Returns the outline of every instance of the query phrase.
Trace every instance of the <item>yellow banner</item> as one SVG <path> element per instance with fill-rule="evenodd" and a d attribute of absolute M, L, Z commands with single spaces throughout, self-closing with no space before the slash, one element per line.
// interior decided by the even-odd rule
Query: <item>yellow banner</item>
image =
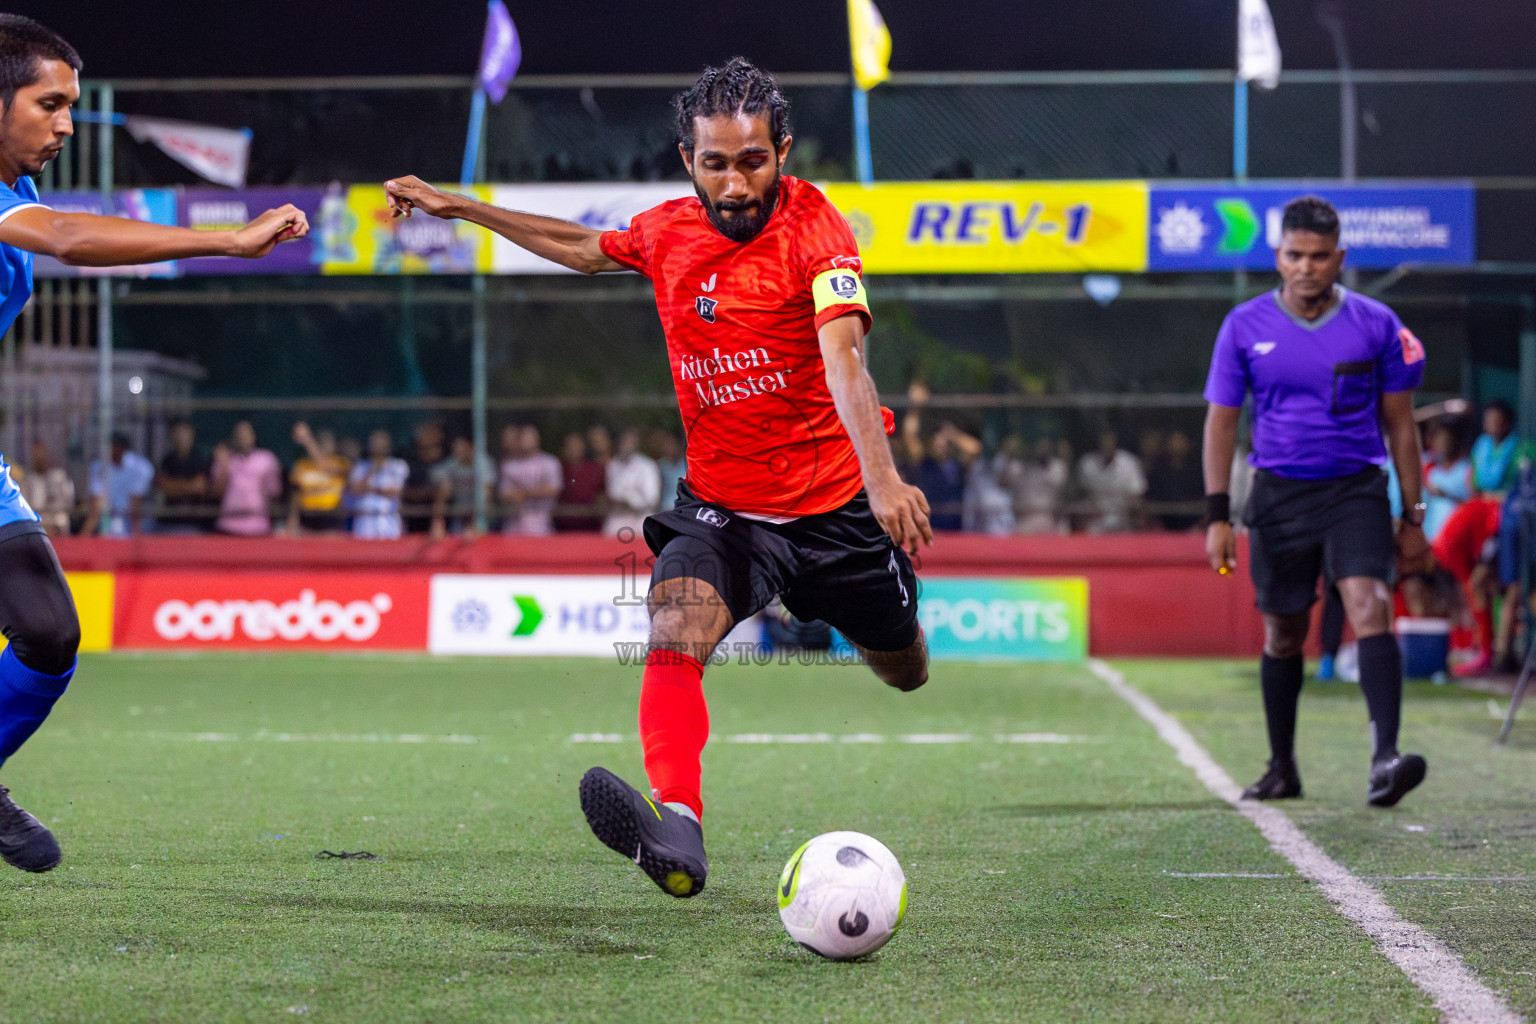
<path fill-rule="evenodd" d="M 490 272 L 492 268 L 492 233 L 467 222 L 441 220 L 418 212 L 409 218 L 391 218 L 382 185 L 353 185 L 348 189 L 345 211 L 318 226 L 325 256 L 320 268 L 323 274 L 442 274 Z M 460 187 L 455 185 L 442 187 L 489 202 L 492 190 L 487 186 Z"/>
<path fill-rule="evenodd" d="M 66 579 L 73 596 L 81 628 L 80 652 L 99 652 L 112 650 L 115 606 L 115 578 L 111 572 L 66 572 Z M 6 646 L 5 638 L 0 636 L 0 650 Z"/>
<path fill-rule="evenodd" d="M 1145 270 L 1147 257 L 1148 185 L 1143 182 L 965 182 L 886 183 L 867 186 L 839 183 L 820 186 L 848 220 L 859 244 L 865 272 L 881 274 L 1077 272 Z"/>

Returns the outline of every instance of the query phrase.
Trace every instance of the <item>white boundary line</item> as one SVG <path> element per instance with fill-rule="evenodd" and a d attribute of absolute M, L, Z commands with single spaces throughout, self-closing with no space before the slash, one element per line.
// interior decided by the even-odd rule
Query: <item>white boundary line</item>
<path fill-rule="evenodd" d="M 1399 917 L 1375 888 L 1358 878 L 1324 852 L 1283 812 L 1259 802 L 1240 800 L 1241 790 L 1229 775 L 1177 720 L 1132 686 L 1121 673 L 1098 659 L 1089 659 L 1087 667 L 1149 723 L 1212 793 L 1226 802 L 1255 825 L 1274 850 L 1291 863 L 1301 875 L 1316 884 L 1342 915 L 1357 925 L 1376 942 L 1382 954 L 1429 996 L 1446 1024 L 1515 1024 L 1524 1020 L 1482 982 L 1441 941 L 1422 928 Z"/>

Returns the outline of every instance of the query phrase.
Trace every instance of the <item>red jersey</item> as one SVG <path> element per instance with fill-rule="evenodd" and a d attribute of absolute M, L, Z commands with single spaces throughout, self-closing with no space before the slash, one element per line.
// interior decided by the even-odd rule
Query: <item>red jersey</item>
<path fill-rule="evenodd" d="M 746 243 L 731 242 L 714 227 L 696 196 L 670 201 L 635 216 L 627 230 L 603 232 L 600 249 L 611 259 L 652 279 L 687 440 L 687 483 L 699 498 L 751 516 L 789 518 L 827 512 L 848 502 L 861 488 L 860 468 L 850 439 L 834 408 L 816 332 L 825 323 L 852 312 L 871 325 L 856 242 L 844 217 L 814 185 L 783 175 L 779 202 L 763 231 Z"/>

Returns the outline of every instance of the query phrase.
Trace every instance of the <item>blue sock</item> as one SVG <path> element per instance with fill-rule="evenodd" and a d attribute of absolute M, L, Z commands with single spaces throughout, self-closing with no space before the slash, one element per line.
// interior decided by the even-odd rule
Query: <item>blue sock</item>
<path fill-rule="evenodd" d="M 74 665 L 62 675 L 50 675 L 28 668 L 19 661 L 12 647 L 7 647 L 0 655 L 0 766 L 18 750 L 46 719 L 56 701 L 65 691 L 74 671 Z"/>

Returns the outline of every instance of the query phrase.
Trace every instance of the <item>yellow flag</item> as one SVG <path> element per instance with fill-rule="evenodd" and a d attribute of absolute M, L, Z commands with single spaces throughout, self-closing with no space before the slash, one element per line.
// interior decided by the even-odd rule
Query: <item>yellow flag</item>
<path fill-rule="evenodd" d="M 891 50 L 891 37 L 879 12 L 872 0 L 847 0 L 848 17 L 854 76 L 859 89 L 869 90 L 889 77 L 888 63 Z"/>

